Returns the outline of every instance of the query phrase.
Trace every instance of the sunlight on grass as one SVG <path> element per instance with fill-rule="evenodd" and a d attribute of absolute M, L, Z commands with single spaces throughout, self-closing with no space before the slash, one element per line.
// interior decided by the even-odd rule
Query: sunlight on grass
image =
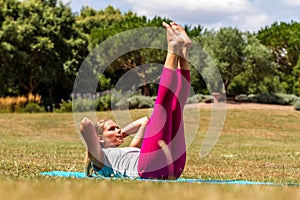
<path fill-rule="evenodd" d="M 44 113 L 40 114 L 1 114 L 0 121 L 0 193 L 17 199 L 22 195 L 27 198 L 60 198 L 67 199 L 92 197 L 104 199 L 140 199 L 142 193 L 148 199 L 158 199 L 154 197 L 178 199 L 196 199 L 200 198 L 221 199 L 225 198 L 236 199 L 241 195 L 247 196 L 251 190 L 252 199 L 261 199 L 272 194 L 272 199 L 280 199 L 281 195 L 290 195 L 291 199 L 298 199 L 300 194 L 298 187 L 237 186 L 176 183 L 151 183 L 125 180 L 113 181 L 65 179 L 61 178 L 50 178 L 39 175 L 40 172 L 56 170 L 73 171 L 83 171 L 83 160 L 85 148 L 81 142 L 74 124 L 72 113 Z M 300 112 L 289 110 L 227 110 L 226 122 L 219 140 L 212 152 L 205 158 L 199 159 L 199 152 L 209 124 L 211 116 L 211 109 L 202 109 L 200 113 L 191 111 L 185 113 L 185 126 L 187 137 L 191 143 L 187 152 L 187 164 L 182 177 L 189 178 L 262 181 L 280 183 L 300 183 Z M 133 120 L 149 114 L 149 109 L 131 110 L 130 115 Z M 98 118 L 113 118 L 112 112 L 97 112 Z M 119 120 L 120 125 L 126 124 L 128 119 Z M 200 116 L 200 126 L 196 125 Z M 47 189 L 51 188 L 50 195 Z M 195 131 L 196 135 L 191 134 Z"/>

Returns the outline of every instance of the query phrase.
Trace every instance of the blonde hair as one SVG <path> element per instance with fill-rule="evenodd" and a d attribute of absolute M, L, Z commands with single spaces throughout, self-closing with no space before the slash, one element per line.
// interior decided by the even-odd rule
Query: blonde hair
<path fill-rule="evenodd" d="M 105 122 L 109 121 L 109 119 L 102 119 L 104 120 L 100 120 L 96 123 L 95 127 L 97 135 L 102 135 L 103 134 Z"/>

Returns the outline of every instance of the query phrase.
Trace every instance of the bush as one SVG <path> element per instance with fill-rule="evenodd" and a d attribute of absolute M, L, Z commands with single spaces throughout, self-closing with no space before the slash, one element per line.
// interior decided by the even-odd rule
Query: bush
<path fill-rule="evenodd" d="M 154 102 L 156 98 L 157 97 L 152 97 L 140 95 L 136 95 L 129 98 L 125 99 L 124 98 L 119 100 L 116 104 L 116 107 L 119 109 L 130 109 L 147 108 L 151 108 L 154 106 Z"/>
<path fill-rule="evenodd" d="M 41 102 L 41 96 L 37 94 L 36 95 L 30 94 L 29 94 L 26 96 L 21 95 L 23 96 L 9 97 L 11 96 L 4 97 L 0 97 L 0 112 L 22 112 L 26 105 L 30 103 L 40 104 Z"/>
<path fill-rule="evenodd" d="M 140 99 L 140 103 L 138 104 L 138 108 L 150 108 L 154 107 L 154 102 L 151 97 L 144 96 L 140 96 L 143 98 Z"/>
<path fill-rule="evenodd" d="M 197 94 L 193 95 L 194 96 L 188 98 L 187 103 L 188 104 L 199 103 L 203 101 L 204 97 L 204 96 L 200 94 Z"/>
<path fill-rule="evenodd" d="M 114 102 L 110 94 L 107 94 L 102 96 L 96 100 L 96 110 L 99 111 L 111 110 L 111 106 L 112 102 Z"/>
<path fill-rule="evenodd" d="M 136 95 L 136 96 L 131 97 L 128 99 L 129 109 L 144 108 L 152 108 L 154 106 L 154 102 L 152 97 L 140 95 Z"/>
<path fill-rule="evenodd" d="M 274 104 L 284 105 L 284 103 L 282 99 L 283 98 L 281 98 L 275 94 L 273 93 L 261 93 L 260 95 L 259 93 L 256 97 L 258 103 Z"/>
<path fill-rule="evenodd" d="M 300 100 L 299 100 L 294 104 L 293 108 L 294 106 L 294 109 L 299 111 L 300 109 Z"/>
<path fill-rule="evenodd" d="M 95 103 L 94 99 L 82 97 L 78 97 L 78 98 L 72 100 L 73 102 L 74 110 L 78 112 L 91 111 L 95 109 Z"/>
<path fill-rule="evenodd" d="M 21 108 L 21 112 L 32 113 L 38 113 L 45 112 L 45 108 L 38 105 L 39 104 L 33 103 L 28 103 L 22 110 Z"/>
<path fill-rule="evenodd" d="M 60 105 L 60 109 L 57 111 L 62 112 L 72 112 L 72 101 L 71 100 L 67 101 L 64 101 L 64 99 Z"/>
<path fill-rule="evenodd" d="M 242 102 L 261 103 L 271 104 L 288 105 L 292 105 L 300 98 L 292 94 L 271 93 L 262 93 L 260 94 L 252 94 L 248 95 L 242 94 L 235 97 L 235 101 Z"/>
<path fill-rule="evenodd" d="M 115 104 L 116 108 L 121 110 L 128 109 L 129 105 L 129 104 L 128 100 L 123 98 L 124 99 L 122 99 Z"/>
<path fill-rule="evenodd" d="M 240 94 L 240 95 L 235 96 L 235 101 L 242 102 L 249 102 L 250 101 L 250 97 L 249 99 L 248 95 L 244 94 Z"/>
<path fill-rule="evenodd" d="M 300 98 L 293 94 L 285 94 L 277 93 L 277 94 L 282 100 L 285 105 L 291 105 L 295 104 L 299 99 L 300 101 Z"/>
<path fill-rule="evenodd" d="M 187 104 L 200 103 L 202 102 L 209 103 L 213 102 L 213 98 L 214 100 L 213 96 L 210 95 L 196 94 L 194 95 L 193 96 L 188 98 L 187 103 Z"/>

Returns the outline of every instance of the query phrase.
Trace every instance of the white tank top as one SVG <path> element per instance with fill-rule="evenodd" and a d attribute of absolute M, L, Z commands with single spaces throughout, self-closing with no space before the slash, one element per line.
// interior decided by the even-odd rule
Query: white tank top
<path fill-rule="evenodd" d="M 102 149 L 104 153 L 104 162 L 105 166 L 100 170 L 96 172 L 100 175 L 107 177 L 120 177 L 137 178 L 139 177 L 137 168 L 139 155 L 140 155 L 140 149 L 135 147 L 123 147 L 119 148 L 104 148 Z"/>

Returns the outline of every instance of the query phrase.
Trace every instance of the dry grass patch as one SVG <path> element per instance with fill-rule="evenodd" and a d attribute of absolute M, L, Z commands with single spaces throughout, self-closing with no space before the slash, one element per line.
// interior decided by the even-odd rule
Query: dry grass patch
<path fill-rule="evenodd" d="M 74 198 L 83 199 L 87 197 L 126 199 L 140 199 L 142 194 L 145 199 L 158 199 L 162 198 L 183 199 L 197 199 L 201 198 L 220 199 L 240 199 L 241 195 L 245 199 L 266 199 L 266 196 L 279 200 L 283 194 L 295 199 L 299 198 L 299 187 L 235 186 L 202 184 L 170 183 L 151 183 L 125 180 L 113 181 L 52 178 L 41 176 L 39 172 L 56 170 L 73 171 L 82 171 L 84 153 L 84 149 L 74 125 L 72 113 L 44 113 L 42 114 L 0 114 L 0 175 L 0 193 L 16 199 L 28 198 L 32 196 L 36 199 L 43 198 L 48 195 L 49 199 L 54 198 L 72 199 Z M 220 138 L 214 149 L 207 157 L 200 159 L 199 154 L 202 143 L 208 128 L 211 116 L 211 109 L 196 110 L 190 109 L 185 114 L 186 135 L 191 143 L 187 152 L 187 164 L 182 177 L 189 178 L 263 181 L 281 183 L 300 183 L 300 112 L 291 110 L 243 109 L 233 109 L 227 110 L 225 125 Z M 131 110 L 130 115 L 133 120 L 148 114 L 150 110 Z M 100 112 L 96 114 L 100 118 L 110 118 L 114 116 L 111 112 Z M 124 125 L 130 119 L 124 119 L 119 122 Z"/>

